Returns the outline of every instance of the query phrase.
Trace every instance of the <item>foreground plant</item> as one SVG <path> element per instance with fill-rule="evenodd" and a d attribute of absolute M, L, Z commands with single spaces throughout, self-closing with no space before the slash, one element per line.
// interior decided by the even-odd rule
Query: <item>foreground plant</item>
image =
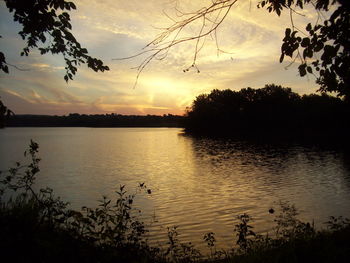
<path fill-rule="evenodd" d="M 147 231 L 144 223 L 138 219 L 139 211 L 133 208 L 134 200 L 137 194 L 143 191 L 147 194 L 152 194 L 144 183 L 140 183 L 135 193 L 129 195 L 122 185 L 116 192 L 116 200 L 111 200 L 104 195 L 97 208 L 83 207 L 81 211 L 72 210 L 68 208 L 69 204 L 54 196 L 53 190 L 49 188 L 42 189 L 35 191 L 33 187 L 37 175 L 40 170 L 39 165 L 40 160 L 37 156 L 39 145 L 31 140 L 28 150 L 23 154 L 30 157 L 30 163 L 26 165 L 17 162 L 14 167 L 0 173 L 0 227 L 1 231 L 0 246 L 5 253 L 18 249 L 28 251 L 30 259 L 40 260 L 40 250 L 46 249 L 46 245 L 59 245 L 65 250 L 64 254 L 51 256 L 46 255 L 44 261 L 61 260 L 66 257 L 73 259 L 75 254 L 84 261 L 94 262 L 93 258 L 101 253 L 122 259 L 129 258 L 148 257 L 153 256 L 156 250 L 151 249 L 147 244 L 146 235 Z M 19 254 L 14 254 L 18 261 L 24 260 L 26 256 Z M 35 246 L 34 251 L 29 248 Z"/>

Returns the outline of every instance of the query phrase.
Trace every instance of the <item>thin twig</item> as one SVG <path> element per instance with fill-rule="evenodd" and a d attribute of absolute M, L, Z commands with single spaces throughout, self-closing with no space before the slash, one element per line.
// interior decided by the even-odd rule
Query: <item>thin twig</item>
<path fill-rule="evenodd" d="M 14 68 L 20 71 L 30 71 L 30 69 L 24 69 L 12 64 L 5 62 L 5 64 Z"/>

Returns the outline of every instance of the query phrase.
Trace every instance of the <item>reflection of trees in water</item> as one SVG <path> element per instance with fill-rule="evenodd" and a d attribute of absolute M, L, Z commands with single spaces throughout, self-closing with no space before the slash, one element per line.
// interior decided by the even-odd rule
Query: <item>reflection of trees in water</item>
<path fill-rule="evenodd" d="M 220 206 L 226 208 L 230 213 L 249 212 L 257 221 L 260 228 L 264 229 L 266 217 L 265 213 L 280 200 L 288 201 L 296 205 L 302 213 L 303 219 L 308 220 L 315 220 L 319 227 L 330 215 L 344 215 L 349 216 L 350 178 L 349 151 L 330 145 L 305 145 L 301 143 L 259 142 L 191 137 L 189 135 L 193 152 L 194 176 L 205 193 L 214 199 L 220 199 Z"/>
<path fill-rule="evenodd" d="M 292 158 L 296 153 L 290 151 L 286 146 L 277 147 L 267 144 L 256 144 L 245 141 L 241 141 L 213 139 L 204 138 L 200 139 L 194 139 L 193 148 L 195 153 L 198 158 L 204 160 L 209 158 L 214 162 L 212 164 L 221 165 L 236 166 L 238 165 L 242 167 L 255 166 L 257 167 L 276 170 L 283 170 L 286 164 L 285 160 Z"/>
<path fill-rule="evenodd" d="M 204 172 L 208 170 L 218 174 L 214 176 L 218 177 L 221 175 L 230 178 L 244 177 L 258 186 L 280 185 L 293 187 L 296 184 L 304 183 L 326 185 L 331 183 L 336 176 L 342 181 L 348 182 L 347 186 L 350 190 L 350 161 L 349 154 L 342 149 L 329 145 L 306 145 L 299 143 L 293 143 L 271 142 L 267 143 L 224 139 L 217 139 L 188 137 L 193 141 L 192 146 L 195 162 L 199 170 Z"/>
<path fill-rule="evenodd" d="M 347 185 L 347 186 L 350 190 L 350 152 L 349 148 L 347 148 L 342 152 L 341 157 L 342 164 L 344 171 L 344 175 L 345 181 Z"/>

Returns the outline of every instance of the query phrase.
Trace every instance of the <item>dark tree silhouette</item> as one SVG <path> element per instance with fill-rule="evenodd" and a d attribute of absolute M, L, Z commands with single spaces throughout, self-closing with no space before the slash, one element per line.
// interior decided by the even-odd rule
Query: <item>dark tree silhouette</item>
<path fill-rule="evenodd" d="M 344 101 L 338 98 L 330 96 L 325 94 L 319 95 L 314 94 L 301 96 L 291 90 L 275 84 L 270 84 L 260 89 L 245 88 L 239 91 L 225 90 L 214 90 L 209 94 L 203 94 L 198 96 L 194 101 L 191 107 L 187 109 L 187 119 L 185 125 L 187 131 L 196 134 L 234 136 L 256 136 L 269 137 L 273 136 L 286 137 L 300 137 L 314 135 L 341 136 L 349 132 L 350 125 L 348 119 L 349 110 Z"/>
<path fill-rule="evenodd" d="M 109 70 L 108 66 L 104 65 L 102 61 L 89 55 L 87 49 L 82 47 L 71 32 L 72 27 L 70 21 L 70 16 L 68 12 L 77 8 L 73 2 L 62 0 L 4 0 L 10 13 L 13 13 L 14 21 L 21 25 L 21 30 L 19 34 L 26 43 L 21 53 L 21 56 L 28 56 L 31 50 L 38 49 L 42 55 L 49 53 L 62 55 L 65 61 L 65 65 L 66 74 L 63 76 L 66 82 L 72 80 L 77 71 L 78 66 L 85 64 L 95 72 Z M 17 67 L 7 62 L 4 53 L 0 51 L 0 70 L 5 73 L 9 73 L 9 66 Z M 0 127 L 4 126 L 5 115 L 8 113 L 6 108 L 0 100 L 1 105 L 0 118 Z"/>
<path fill-rule="evenodd" d="M 285 56 L 294 57 L 302 63 L 298 67 L 300 76 L 304 76 L 308 73 L 316 75 L 316 81 L 320 86 L 320 91 L 325 92 L 334 92 L 348 100 L 350 99 L 350 16 L 349 8 L 350 6 L 350 1 L 341 1 L 317 0 L 315 6 L 316 10 L 323 10 L 327 11 L 331 5 L 338 4 L 331 16 L 322 23 L 317 23 L 313 26 L 310 22 L 305 28 L 307 33 L 302 37 L 298 36 L 304 32 L 300 32 L 292 23 L 292 27 L 286 29 L 281 50 L 280 62 L 282 62 Z M 278 15 L 283 8 L 287 7 L 291 8 L 291 0 L 284 4 L 281 0 L 278 6 L 274 5 L 275 0 L 261 1 L 260 7 L 269 4 L 268 11 L 274 10 Z M 297 0 L 296 5 L 302 8 L 304 3 L 312 2 L 310 0 L 306 1 Z M 290 15 L 293 16 L 293 9 L 290 9 Z"/>
<path fill-rule="evenodd" d="M 26 45 L 21 52 L 21 56 L 28 56 L 32 49 L 38 49 L 42 55 L 47 53 L 56 54 L 61 54 L 64 58 L 66 65 L 66 73 L 64 77 L 66 81 L 73 78 L 77 71 L 77 66 L 84 64 L 95 71 L 102 71 L 109 70 L 108 66 L 104 65 L 101 60 L 91 57 L 88 53 L 87 49 L 82 47 L 71 32 L 72 27 L 70 21 L 70 14 L 66 12 L 77 8 L 74 3 L 63 0 L 4 0 L 10 13 L 13 13 L 14 21 L 20 23 L 22 28 L 19 34 L 26 43 Z M 0 69 L 7 74 L 9 71 L 5 56 L 1 51 L 0 54 Z"/>
<path fill-rule="evenodd" d="M 0 128 L 4 128 L 5 120 L 6 117 L 11 117 L 9 116 L 13 115 L 13 112 L 4 105 L 0 99 Z"/>

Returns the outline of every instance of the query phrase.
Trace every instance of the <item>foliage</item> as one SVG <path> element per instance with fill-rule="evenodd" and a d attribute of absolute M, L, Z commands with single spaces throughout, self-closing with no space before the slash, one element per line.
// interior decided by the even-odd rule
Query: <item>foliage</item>
<path fill-rule="evenodd" d="M 350 95 L 350 35 L 349 31 L 350 25 L 350 7 L 349 2 L 343 1 L 337 1 L 321 0 L 315 1 L 314 7 L 318 11 L 328 11 L 332 5 L 338 4 L 334 7 L 334 10 L 329 19 L 325 19 L 322 24 L 319 18 L 314 26 L 310 22 L 305 26 L 306 34 L 295 27 L 293 21 L 294 8 L 298 7 L 302 9 L 304 5 L 310 3 L 310 0 L 282 1 L 266 0 L 268 1 L 261 1 L 258 7 L 266 7 L 269 12 L 276 12 L 279 16 L 284 8 L 289 8 L 292 22 L 292 27 L 285 30 L 285 35 L 281 49 L 281 53 L 280 62 L 282 62 L 285 56 L 298 58 L 301 63 L 298 67 L 300 76 L 304 76 L 309 73 L 315 75 L 317 79 L 316 83 L 320 84 L 320 91 L 325 92 L 336 92 L 338 96 L 343 96 L 348 99 Z M 303 33 L 304 37 L 298 35 Z"/>
<path fill-rule="evenodd" d="M 345 228 L 350 226 L 350 219 L 346 218 L 345 218 L 342 216 L 337 217 L 331 216 L 330 215 L 329 221 L 326 222 L 328 229 L 335 231 L 339 231 Z"/>
<path fill-rule="evenodd" d="M 0 128 L 4 128 L 5 122 L 5 118 L 7 118 L 11 116 L 12 114 L 13 116 L 13 112 L 4 105 L 0 99 Z"/>
<path fill-rule="evenodd" d="M 203 239 L 210 251 L 210 254 L 208 258 L 215 261 L 227 257 L 227 253 L 223 250 L 217 250 L 215 243 L 216 243 L 215 233 L 211 232 L 207 232 L 203 237 Z"/>
<path fill-rule="evenodd" d="M 24 151 L 24 156 L 30 155 L 31 159 L 31 163 L 29 165 L 25 165 L 21 166 L 21 164 L 17 161 L 15 167 L 9 169 L 8 174 L 5 178 L 0 181 L 2 185 L 3 189 L 0 189 L 0 194 L 3 195 L 6 189 L 13 190 L 13 191 L 22 190 L 26 192 L 24 193 L 30 192 L 37 200 L 38 198 L 34 191 L 32 187 L 36 178 L 36 174 L 40 171 L 39 166 L 40 159 L 36 155 L 38 151 L 39 145 L 31 139 L 28 151 Z M 22 171 L 22 168 L 25 168 L 24 174 Z"/>
<path fill-rule="evenodd" d="M 331 217 L 327 225 L 332 229 L 330 232 L 324 231 L 316 231 L 313 224 L 302 222 L 297 218 L 298 212 L 294 205 L 291 205 L 287 202 L 280 202 L 279 207 L 280 212 L 275 217 L 276 226 L 273 229 L 273 233 L 269 234 L 257 234 L 252 229 L 253 227 L 248 223 L 253 219 L 246 214 L 238 215 L 239 222 L 235 228 L 237 239 L 238 250 L 229 256 L 229 262 L 336 262 L 346 262 L 350 253 L 350 248 L 348 244 L 343 243 L 349 237 L 345 237 L 349 234 L 349 220 L 341 217 L 337 218 Z M 340 239 L 334 243 L 333 238 Z M 273 209 L 270 213 L 274 213 Z"/>
<path fill-rule="evenodd" d="M 236 216 L 239 221 L 239 223 L 235 225 L 235 229 L 234 227 L 235 232 L 237 232 L 237 242 L 236 242 L 239 247 L 241 253 L 247 253 L 248 251 L 252 246 L 253 241 L 249 238 L 251 237 L 255 237 L 256 236 L 255 232 L 250 229 L 254 228 L 252 226 L 248 224 L 251 219 L 250 215 L 245 214 L 241 214 L 243 215 Z"/>
<path fill-rule="evenodd" d="M 31 162 L 27 165 L 22 165 L 18 162 L 7 171 L 1 172 L 0 189 L 1 230 L 4 234 L 1 238 L 0 243 L 7 246 L 9 251 L 13 251 L 12 245 L 16 244 L 17 248 L 27 250 L 25 241 L 30 240 L 41 243 L 52 242 L 51 237 L 67 240 L 79 247 L 78 253 L 88 261 L 89 253 L 96 254 L 104 251 L 109 255 L 108 251 L 113 251 L 121 260 L 129 258 L 148 257 L 154 252 L 148 247 L 145 235 L 147 231 L 143 222 L 138 219 L 139 210 L 135 210 L 132 206 L 137 193 L 141 191 L 151 194 L 151 190 L 143 183 L 139 185 L 138 190 L 133 194 L 128 194 L 122 185 L 116 193 L 117 197 L 115 201 L 104 196 L 95 210 L 84 206 L 81 212 L 69 209 L 67 203 L 54 196 L 52 189 L 46 188 L 35 192 L 33 185 L 39 170 L 39 164 L 40 160 L 37 156 L 39 145 L 31 140 L 29 150 L 24 153 L 30 156 Z M 61 255 L 56 259 L 48 254 L 44 261 L 57 261 L 64 260 L 64 256 L 71 257 L 75 252 L 66 247 L 68 255 Z M 36 249 L 45 249 L 41 244 L 37 244 Z M 92 252 L 86 251 L 87 247 Z M 64 235 L 60 238 L 56 235 Z"/>
<path fill-rule="evenodd" d="M 95 71 L 102 71 L 109 70 L 108 66 L 105 66 L 101 60 L 91 57 L 88 53 L 87 49 L 82 47 L 71 32 L 72 27 L 70 21 L 69 11 L 76 9 L 75 3 L 63 0 L 28 0 L 24 1 L 18 0 L 5 0 L 6 6 L 13 15 L 14 21 L 21 24 L 22 30 L 18 33 L 26 43 L 26 45 L 21 52 L 21 56 L 28 56 L 32 49 L 38 49 L 42 55 L 47 53 L 56 54 L 61 54 L 65 61 L 66 65 L 65 69 L 66 73 L 64 77 L 65 81 L 72 80 L 77 71 L 77 66 L 84 64 Z M 0 52 L 0 67 L 3 72 L 8 73 L 8 64 L 5 59 L 5 55 Z"/>
<path fill-rule="evenodd" d="M 198 262 L 201 258 L 202 256 L 199 250 L 195 249 L 195 248 L 191 242 L 187 243 L 181 243 L 178 238 L 178 235 L 177 226 L 176 226 L 169 228 L 168 226 L 168 233 L 167 231 L 168 240 L 167 244 L 168 246 L 167 250 L 165 252 L 165 258 L 171 261 L 178 262 Z"/>
<path fill-rule="evenodd" d="M 81 64 L 87 64 L 87 66 L 96 72 L 101 71 L 101 72 L 108 71 L 109 67 L 103 64 L 101 60 L 90 56 L 87 49 L 81 46 L 72 33 L 72 26 L 70 22 L 70 16 L 68 12 L 76 9 L 76 5 L 72 2 L 61 0 L 4 0 L 6 6 L 13 15 L 14 21 L 21 25 L 21 31 L 18 32 L 22 39 L 27 42 L 20 55 L 23 56 L 28 56 L 31 50 L 35 49 L 39 50 L 41 55 L 49 53 L 62 55 L 64 59 L 66 72 L 64 76 L 65 81 L 73 80 L 73 77 Z M 0 72 L 9 73 L 8 65 L 20 70 L 18 67 L 7 62 L 5 54 L 0 51 Z M 7 109 L 0 99 L 0 128 L 4 128 Z"/>
<path fill-rule="evenodd" d="M 275 84 L 270 84 L 260 89 L 245 88 L 238 91 L 228 90 L 213 90 L 208 94 L 201 94 L 194 100 L 191 107 L 187 109 L 187 119 L 185 125 L 187 131 L 192 133 L 212 135 L 239 136 L 270 136 L 306 136 L 308 132 L 313 131 L 313 137 L 316 134 L 331 136 L 335 133 L 340 136 L 350 128 L 350 124 L 347 120 L 349 110 L 345 102 L 340 99 L 325 94 L 319 95 L 314 94 L 301 96 L 291 90 Z"/>
<path fill-rule="evenodd" d="M 290 205 L 285 202 L 280 202 L 281 214 L 277 215 L 275 221 L 277 225 L 276 228 L 276 237 L 285 242 L 298 238 L 303 238 L 312 237 L 315 233 L 314 226 L 309 223 L 304 223 L 297 218 L 298 212 L 294 205 Z"/>
<path fill-rule="evenodd" d="M 75 220 L 70 225 L 73 229 L 78 228 L 80 236 L 90 241 L 99 243 L 99 245 L 122 248 L 123 246 L 142 247 L 147 246 L 143 238 L 147 230 L 146 230 L 143 222 L 139 221 L 133 213 L 132 205 L 136 194 L 128 195 L 125 190 L 125 186 L 121 186 L 117 192 L 117 199 L 115 203 L 104 196 L 100 203 L 99 207 L 94 209 L 83 207 L 81 213 L 74 211 L 68 211 L 74 216 Z M 141 184 L 139 189 L 146 189 L 145 185 Z"/>

